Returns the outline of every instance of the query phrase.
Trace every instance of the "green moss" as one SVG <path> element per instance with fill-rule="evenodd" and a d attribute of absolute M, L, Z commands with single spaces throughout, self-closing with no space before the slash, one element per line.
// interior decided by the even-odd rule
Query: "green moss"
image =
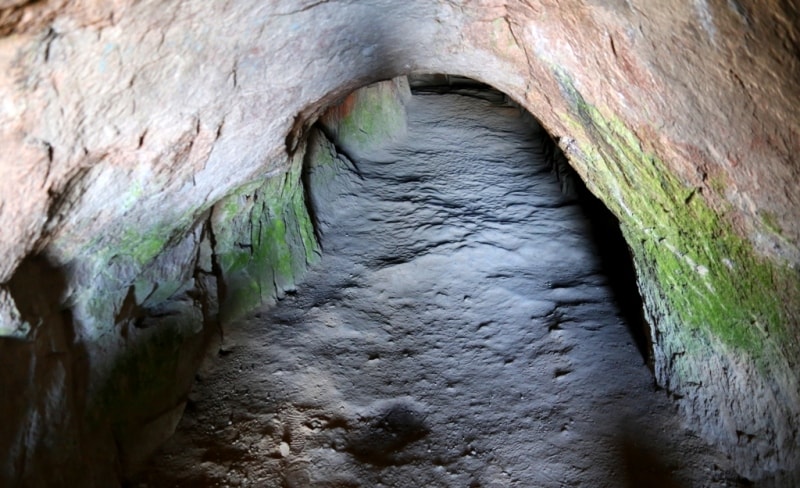
<path fill-rule="evenodd" d="M 316 172 L 321 168 L 329 169 L 330 168 L 336 168 L 340 164 L 339 160 L 335 157 L 335 149 L 330 141 L 323 135 L 310 137 L 308 148 L 309 159 L 308 163 L 310 168 Z M 331 177 L 337 173 L 334 171 L 330 171 Z"/>
<path fill-rule="evenodd" d="M 783 236 L 782 230 L 775 215 L 768 211 L 760 211 L 759 214 L 764 225 L 769 231 L 779 236 Z"/>
<path fill-rule="evenodd" d="M 227 250 L 218 255 L 219 263 L 222 270 L 223 274 L 232 274 L 240 271 L 246 268 L 250 264 L 251 258 L 251 252 L 246 248 L 235 248 Z"/>
<path fill-rule="evenodd" d="M 229 322 L 240 317 L 259 304 L 279 298 L 287 289 L 291 289 L 310 263 L 316 258 L 318 247 L 313 232 L 313 225 L 306 208 L 303 187 L 300 181 L 301 161 L 300 157 L 292 163 L 289 171 L 283 175 L 255 182 L 239 189 L 224 199 L 215 207 L 213 221 L 216 244 L 215 250 L 225 283 L 225 296 L 221 305 L 220 315 L 223 322 Z"/>
<path fill-rule="evenodd" d="M 205 319 L 214 319 L 216 309 L 209 312 L 189 300 L 175 299 L 195 284 L 190 270 L 181 269 L 169 258 L 166 266 L 158 258 L 198 223 L 198 215 L 207 208 L 198 208 L 180 218 L 155 224 L 148 228 L 130 228 L 122 232 L 110 232 L 96 238 L 81 250 L 80 276 L 85 279 L 74 292 L 74 317 L 89 330 L 93 344 L 100 345 L 108 362 L 93 364 L 88 419 L 99 431 L 112 424 L 117 439 L 136 439 L 137 429 L 182 400 L 169 396 L 186 389 L 189 385 L 176 386 L 178 382 L 190 380 L 193 361 L 202 344 Z M 223 322 L 234 320 L 266 301 L 273 300 L 294 284 L 318 251 L 312 223 L 306 208 L 303 187 L 300 181 L 301 154 L 287 173 L 251 182 L 239 188 L 214 206 L 211 218 L 213 251 L 222 278 L 219 318 Z M 158 317 L 158 325 L 138 330 L 125 315 L 132 309 L 167 311 Z M 189 254 L 180 254 L 190 264 L 194 252 L 188 245 L 179 248 Z M 136 307 L 123 305 L 132 289 Z"/>
<path fill-rule="evenodd" d="M 237 198 L 229 198 L 224 201 L 223 207 L 222 205 L 222 210 L 226 215 L 231 216 L 235 215 L 241 210 L 241 205 Z"/>
<path fill-rule="evenodd" d="M 241 317 L 254 308 L 263 302 L 268 298 L 263 295 L 264 291 L 261 285 L 261 281 L 257 277 L 253 277 L 245 270 L 226 275 L 226 282 L 227 290 L 225 298 L 220 311 L 220 319 L 223 323 L 227 323 Z M 262 277 L 268 277 L 269 269 L 263 271 Z"/>
<path fill-rule="evenodd" d="M 127 210 L 132 208 L 141 200 L 144 193 L 144 186 L 141 180 L 137 179 L 132 182 L 128 188 L 128 192 L 124 194 L 122 198 L 123 204 L 123 208 Z"/>
<path fill-rule="evenodd" d="M 726 186 L 724 181 L 719 177 L 710 177 L 708 180 L 708 185 L 716 194 L 720 195 L 724 195 Z"/>
<path fill-rule="evenodd" d="M 563 72 L 556 71 L 563 93 L 572 104 L 573 114 L 562 114 L 568 125 L 585 134 L 595 146 L 580 145 L 580 149 L 593 190 L 619 218 L 627 240 L 633 251 L 641 279 L 658 287 L 653 299 L 662 302 L 647 304 L 676 321 L 687 336 L 697 333 L 710 334 L 729 346 L 745 352 L 756 358 L 773 349 L 786 335 L 785 323 L 792 301 L 796 307 L 800 284 L 790 271 L 757 255 L 751 244 L 734 230 L 723 213 L 710 207 L 701 191 L 689 187 L 674 176 L 659 158 L 643 149 L 638 137 L 619 120 L 586 102 Z"/>
<path fill-rule="evenodd" d="M 399 134 L 405 133 L 406 125 L 406 115 L 403 94 L 408 88 L 398 80 L 381 82 L 364 88 L 350 95 L 351 99 L 344 104 L 347 108 L 345 113 L 335 112 L 341 114 L 341 118 L 326 121 L 335 132 L 337 141 L 347 147 L 353 147 L 357 149 L 367 149 Z"/>
<path fill-rule="evenodd" d="M 149 262 L 157 256 L 164 248 L 170 233 L 160 225 L 155 228 L 145 233 L 141 233 L 134 230 L 127 230 L 116 246 L 115 253 L 122 256 L 129 256 L 139 264 L 143 265 Z"/>

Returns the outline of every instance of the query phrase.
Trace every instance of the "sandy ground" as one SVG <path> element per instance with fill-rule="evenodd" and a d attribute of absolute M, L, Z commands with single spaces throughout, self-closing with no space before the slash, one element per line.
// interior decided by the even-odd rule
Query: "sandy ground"
<path fill-rule="evenodd" d="M 712 487 L 735 486 L 728 461 L 683 428 L 665 391 L 658 391 L 614 301 L 581 206 L 564 195 L 542 156 L 541 141 L 513 108 L 468 96 L 417 94 L 409 104 L 409 136 L 375 153 L 358 155 L 353 171 L 343 171 L 317 199 L 324 254 L 296 290 L 271 309 L 261 309 L 227 331 L 217 358 L 201 370 L 178 431 L 130 486 L 399 487 Z"/>

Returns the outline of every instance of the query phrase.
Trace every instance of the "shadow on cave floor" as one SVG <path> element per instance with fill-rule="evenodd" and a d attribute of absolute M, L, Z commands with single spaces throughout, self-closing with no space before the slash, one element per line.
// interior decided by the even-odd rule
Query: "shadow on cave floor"
<path fill-rule="evenodd" d="M 260 310 L 228 330 L 218 358 L 202 369 L 177 432 L 130 486 L 420 487 L 679 486 L 732 486 L 729 463 L 683 428 L 669 399 L 657 391 L 614 298 L 610 279 L 594 245 L 590 221 L 576 198 L 565 197 L 545 158 L 545 133 L 533 131 L 517 109 L 496 98 L 418 92 L 409 103 L 409 136 L 384 150 L 355 155 L 358 172 L 344 169 L 329 183 L 328 200 L 316 209 L 325 253 L 298 288 L 273 308 Z"/>

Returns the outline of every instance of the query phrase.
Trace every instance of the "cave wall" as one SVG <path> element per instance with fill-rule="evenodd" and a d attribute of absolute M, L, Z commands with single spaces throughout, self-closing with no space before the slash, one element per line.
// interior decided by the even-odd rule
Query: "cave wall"
<path fill-rule="evenodd" d="M 5 390 L 24 393 L 4 404 L 5 424 L 0 431 L 0 453 L 8 453 L 8 479 L 19 480 L 40 465 L 71 466 L 75 476 L 108 479 L 98 463 L 72 463 L 90 457 L 88 445 L 122 472 L 153 445 L 181 411 L 182 399 L 205 344 L 218 334 L 217 320 L 232 321 L 254 303 L 279 297 L 318 252 L 299 182 L 306 134 L 325 109 L 366 83 L 412 73 L 450 73 L 468 76 L 499 88 L 543 122 L 589 187 L 618 217 L 635 260 L 654 344 L 657 381 L 671 392 L 695 429 L 730 452 L 746 477 L 799 476 L 800 228 L 798 86 L 800 75 L 797 9 L 790 1 L 764 0 L 744 4 L 737 1 L 446 1 L 435 2 L 237 1 L 211 6 L 201 1 L 12 1 L 0 2 L 0 146 L 0 251 L 0 328 Z M 83 425 L 93 411 L 104 415 L 90 437 Z M 75 439 L 70 448 L 53 448 L 63 438 Z M 134 415 L 136 402 L 149 407 Z"/>

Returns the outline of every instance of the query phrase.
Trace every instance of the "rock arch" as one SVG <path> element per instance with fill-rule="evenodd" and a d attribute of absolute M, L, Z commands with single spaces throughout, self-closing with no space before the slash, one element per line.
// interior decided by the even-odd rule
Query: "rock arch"
<path fill-rule="evenodd" d="M 797 476 L 799 408 L 798 347 L 800 204 L 797 199 L 798 102 L 797 11 L 785 3 L 764 0 L 755 5 L 665 2 L 657 6 L 588 0 L 581 2 L 232 2 L 213 8 L 193 1 L 94 3 L 50 1 L 0 5 L 3 98 L 0 173 L 0 250 L 0 328 L 3 334 L 4 390 L 21 392 L 22 400 L 2 404 L 8 410 L 0 444 L 10 461 L 1 476 L 12 483 L 111 479 L 114 464 L 134 462 L 140 454 L 131 446 L 157 443 L 142 426 L 174 423 L 180 395 L 169 389 L 197 364 L 200 345 L 214 332 L 216 320 L 289 285 L 316 252 L 293 170 L 302 156 L 303 128 L 340 97 L 374 81 L 421 72 L 455 73 L 483 81 L 503 91 L 543 122 L 589 187 L 619 219 L 633 254 L 655 344 L 657 381 L 675 395 L 691 423 L 709 439 L 729 449 L 746 477 Z M 44 293 L 46 305 L 28 305 L 19 292 L 55 278 L 66 284 Z M 248 271 L 252 264 L 267 268 L 271 290 Z M 78 441 L 56 453 L 54 442 L 69 436 Z M 37 467 L 71 465 L 56 476 Z M 30 274 L 29 261 L 40 262 L 43 275 Z M 129 409 L 133 401 L 152 406 L 134 414 Z M 254 235 L 252 218 L 262 223 L 265 234 Z M 98 434 L 88 441 L 86 418 Z M 121 460 L 107 448 L 123 445 Z M 154 315 L 167 318 L 156 326 L 147 321 Z M 226 267 L 237 279 L 219 278 Z M 292 254 L 292 242 L 305 253 Z"/>

